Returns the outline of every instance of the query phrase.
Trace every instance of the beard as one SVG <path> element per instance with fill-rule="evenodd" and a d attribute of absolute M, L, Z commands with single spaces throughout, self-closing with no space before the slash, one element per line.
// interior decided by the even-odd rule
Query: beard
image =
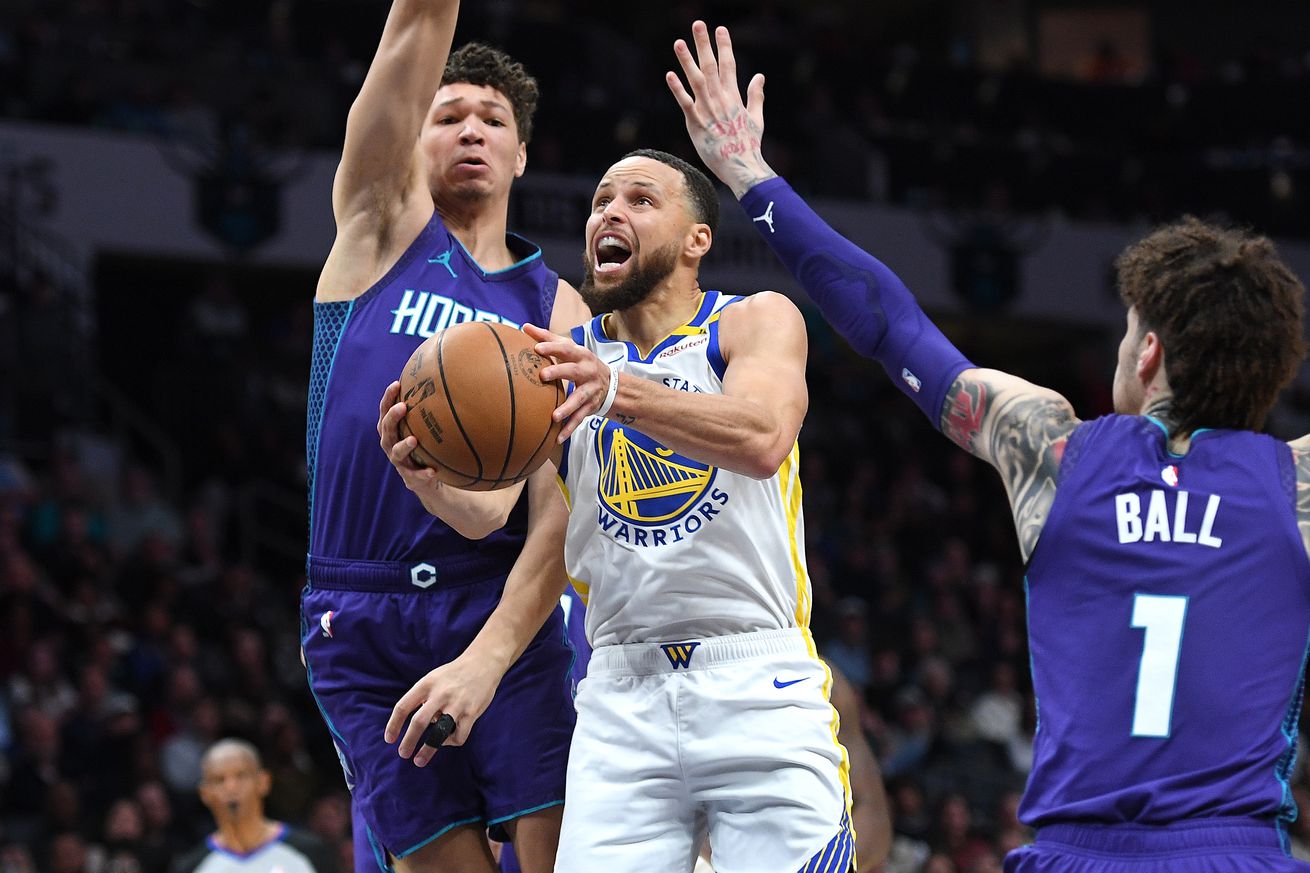
<path fill-rule="evenodd" d="M 633 267 L 628 277 L 617 284 L 605 289 L 597 289 L 595 267 L 590 252 L 584 251 L 585 275 L 577 291 L 594 315 L 606 312 L 625 310 L 643 302 L 660 283 L 671 274 L 677 264 L 680 243 L 675 240 L 662 249 L 654 250 L 646 262 Z"/>

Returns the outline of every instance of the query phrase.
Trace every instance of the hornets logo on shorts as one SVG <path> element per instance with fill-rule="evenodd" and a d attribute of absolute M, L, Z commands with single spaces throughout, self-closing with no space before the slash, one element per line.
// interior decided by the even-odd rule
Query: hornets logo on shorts
<path fill-rule="evenodd" d="M 624 521 L 645 525 L 662 525 L 676 520 L 692 512 L 709 492 L 717 471 L 715 467 L 687 458 L 668 449 L 636 430 L 607 421 L 597 432 L 596 447 L 600 463 L 598 489 L 602 506 Z"/>

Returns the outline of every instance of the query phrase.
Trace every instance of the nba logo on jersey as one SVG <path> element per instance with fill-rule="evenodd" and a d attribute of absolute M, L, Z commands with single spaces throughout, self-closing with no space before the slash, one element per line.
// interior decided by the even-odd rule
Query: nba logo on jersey
<path fill-rule="evenodd" d="M 689 667 L 694 650 L 700 645 L 699 641 L 668 644 L 662 644 L 661 648 L 675 670 Z"/>

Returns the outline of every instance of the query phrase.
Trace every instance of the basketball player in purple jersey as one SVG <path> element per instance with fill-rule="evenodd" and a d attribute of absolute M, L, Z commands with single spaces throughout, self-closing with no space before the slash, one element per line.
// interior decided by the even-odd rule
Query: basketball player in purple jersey
<path fill-rule="evenodd" d="M 727 30 L 717 30 L 718 61 L 705 25 L 696 23 L 696 58 L 682 42 L 674 46 L 692 92 L 667 75 L 701 159 L 731 188 L 767 242 L 856 351 L 875 359 L 948 437 L 997 468 L 1007 487 L 1025 561 L 1033 678 L 1039 713 L 1033 766 L 1020 817 L 1038 830 L 1035 844 L 1010 853 L 1005 868 L 1014 873 L 1130 873 L 1306 870 L 1290 858 L 1284 824 L 1297 814 L 1288 782 L 1295 754 L 1310 617 L 1310 436 L 1286 445 L 1256 431 L 1303 358 L 1301 285 L 1265 238 L 1224 230 L 1191 218 L 1157 230 L 1122 253 L 1116 270 L 1128 317 L 1113 388 L 1117 414 L 1081 423 L 1064 397 L 1006 373 L 976 368 L 945 340 L 892 271 L 830 229 L 761 158 L 763 78 L 754 77 L 742 102 Z"/>
<path fill-rule="evenodd" d="M 524 170 L 537 88 L 518 63 L 482 45 L 449 54 L 458 8 L 454 0 L 394 0 L 371 68 L 351 109 L 333 193 L 337 235 L 318 282 L 307 442 L 311 520 L 301 636 L 310 682 L 341 758 L 363 826 L 356 835 L 358 860 L 408 870 L 493 871 L 484 828 L 506 824 L 528 873 L 550 870 L 557 842 L 569 738 L 574 718 L 568 673 L 574 656 L 565 639 L 559 598 L 567 582 L 559 550 L 567 512 L 550 471 L 507 490 L 478 495 L 442 487 L 421 470 L 397 477 L 376 447 L 379 394 L 387 408 L 396 402 L 393 381 L 418 343 L 450 324 L 466 320 L 550 322 L 564 329 L 589 317 L 576 293 L 543 264 L 538 247 L 506 231 L 509 186 Z M 399 756 L 383 734 L 396 700 L 432 674 L 447 677 L 450 694 L 426 702 L 425 724 L 445 712 L 455 718 L 454 748 L 429 762 L 433 749 L 425 745 L 420 769 Z M 517 620 L 533 623 L 521 658 L 480 631 Z M 494 702 L 470 697 L 479 677 L 504 675 Z M 483 713 L 477 732 L 469 734 L 470 712 Z M 439 508 L 449 527 L 424 508 Z"/>

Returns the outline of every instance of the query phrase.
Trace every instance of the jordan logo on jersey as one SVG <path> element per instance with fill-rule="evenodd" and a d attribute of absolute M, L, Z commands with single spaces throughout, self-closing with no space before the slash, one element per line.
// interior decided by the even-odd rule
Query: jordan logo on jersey
<path fill-rule="evenodd" d="M 595 446 L 600 464 L 598 524 L 613 539 L 641 547 L 658 546 L 681 541 L 715 519 L 731 498 L 726 491 L 712 486 L 718 469 L 676 453 L 639 432 L 603 419 L 594 419 L 597 430 Z"/>
<path fill-rule="evenodd" d="M 672 644 L 662 644 L 660 648 L 664 653 L 675 670 L 688 668 L 695 650 L 701 643 L 698 641 Z"/>
<path fill-rule="evenodd" d="M 454 253 L 453 247 L 436 257 L 427 259 L 429 264 L 439 264 L 447 270 L 452 278 L 457 278 L 457 275 L 450 265 L 450 261 Z"/>

